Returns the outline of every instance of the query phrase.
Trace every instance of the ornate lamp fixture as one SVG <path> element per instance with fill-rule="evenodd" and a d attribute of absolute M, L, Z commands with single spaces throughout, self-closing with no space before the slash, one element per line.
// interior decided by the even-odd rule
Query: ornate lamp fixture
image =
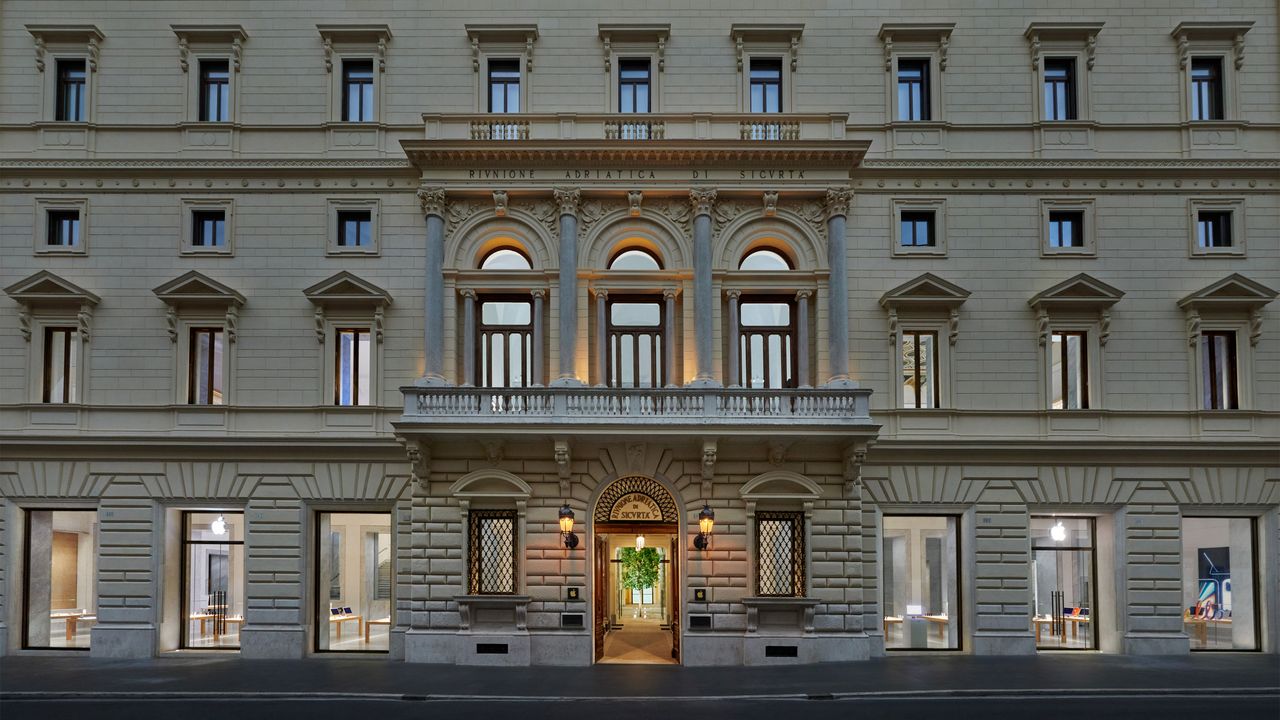
<path fill-rule="evenodd" d="M 696 537 L 694 543 L 696 549 L 701 550 L 706 550 L 709 546 L 710 538 L 714 527 L 715 519 L 714 511 L 710 508 L 708 504 L 704 503 L 704 507 L 699 514 L 699 533 Z"/>
<path fill-rule="evenodd" d="M 572 549 L 577 547 L 579 543 L 579 539 L 573 532 L 575 515 L 570 507 L 565 503 L 559 511 L 559 526 L 565 548 Z"/>

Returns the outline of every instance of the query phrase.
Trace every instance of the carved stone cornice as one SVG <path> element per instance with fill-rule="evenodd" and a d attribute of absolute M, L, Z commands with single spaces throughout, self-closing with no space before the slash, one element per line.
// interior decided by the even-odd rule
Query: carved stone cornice
<path fill-rule="evenodd" d="M 577 215 L 581 201 L 581 191 L 577 188 L 555 188 L 553 191 L 553 198 L 560 215 Z"/>
<path fill-rule="evenodd" d="M 446 215 L 447 201 L 445 187 L 419 187 L 416 194 L 423 214 L 427 216 L 435 215 L 444 219 Z"/>
<path fill-rule="evenodd" d="M 715 205 L 717 198 L 717 190 L 713 188 L 695 188 L 690 190 L 689 195 L 692 212 L 695 217 L 698 215 L 713 215 Z"/>

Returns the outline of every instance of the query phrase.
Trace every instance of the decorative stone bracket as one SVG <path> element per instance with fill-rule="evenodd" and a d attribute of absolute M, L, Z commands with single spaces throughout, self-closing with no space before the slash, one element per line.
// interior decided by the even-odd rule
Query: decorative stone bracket
<path fill-rule="evenodd" d="M 237 24 L 214 25 L 170 25 L 177 38 L 180 68 L 185 73 L 189 71 L 190 61 L 190 47 L 192 43 L 203 44 L 207 46 L 229 46 L 230 50 L 232 71 L 239 73 L 241 69 L 243 45 L 248 36 L 243 27 Z"/>
<path fill-rule="evenodd" d="M 334 44 L 361 47 L 371 47 L 375 51 L 379 72 L 385 72 L 387 45 L 391 38 L 389 26 L 382 24 L 358 24 L 354 25 L 336 24 L 317 24 L 317 29 L 321 37 L 326 72 L 332 72 Z"/>
<path fill-rule="evenodd" d="M 69 45 L 83 45 L 88 58 L 87 67 L 90 72 L 97 72 L 101 42 L 106 38 L 95 25 L 55 24 L 26 25 L 25 29 L 33 38 L 37 71 L 43 73 L 46 66 L 46 54 L 49 43 Z"/>
<path fill-rule="evenodd" d="M 715 472 L 718 450 L 716 438 L 704 438 L 702 443 L 701 466 L 701 475 L 702 493 L 705 498 L 710 498 Z"/>
<path fill-rule="evenodd" d="M 806 634 L 814 632 L 815 610 L 820 601 L 816 598 L 790 597 L 744 597 L 741 602 L 747 607 L 747 630 L 749 634 L 758 632 L 760 612 L 794 612 L 799 615 L 800 623 L 796 628 Z"/>
<path fill-rule="evenodd" d="M 554 442 L 554 460 L 557 466 L 557 472 L 562 496 L 568 497 L 570 489 L 571 467 L 571 450 L 569 440 L 565 438 L 556 438 Z"/>
<path fill-rule="evenodd" d="M 470 631 L 480 610 L 507 610 L 512 612 L 514 628 L 517 631 L 527 631 L 527 611 L 531 597 L 523 595 L 463 595 L 454 597 L 459 613 L 459 628 L 463 631 Z"/>
<path fill-rule="evenodd" d="M 858 484 L 861 480 L 862 468 L 866 460 L 867 452 L 871 442 L 863 443 L 859 442 L 846 449 L 843 461 L 844 492 L 846 496 L 854 496 Z"/>

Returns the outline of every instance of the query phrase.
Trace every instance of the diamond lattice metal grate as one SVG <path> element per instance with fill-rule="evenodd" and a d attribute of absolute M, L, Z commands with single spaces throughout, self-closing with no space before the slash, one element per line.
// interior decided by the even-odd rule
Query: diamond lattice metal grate
<path fill-rule="evenodd" d="M 471 511 L 469 523 L 469 594 L 514 594 L 517 569 L 516 536 L 517 519 L 515 511 Z"/>
<path fill-rule="evenodd" d="M 803 596 L 805 591 L 804 558 L 804 515 L 800 512 L 761 512 L 756 514 L 757 564 L 757 594 L 761 596 Z"/>

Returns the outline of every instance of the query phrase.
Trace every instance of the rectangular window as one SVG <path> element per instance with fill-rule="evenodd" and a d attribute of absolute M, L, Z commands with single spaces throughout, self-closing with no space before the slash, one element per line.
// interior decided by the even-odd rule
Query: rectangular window
<path fill-rule="evenodd" d="M 886 649 L 933 650 L 959 650 L 962 633 L 959 599 L 959 559 L 958 516 L 898 516 L 884 515 L 882 532 L 882 587 L 883 629 Z"/>
<path fill-rule="evenodd" d="M 904 408 L 936 408 L 940 406 L 940 391 L 937 376 L 937 332 L 915 331 L 908 330 L 903 333 L 902 348 L 902 387 Z"/>
<path fill-rule="evenodd" d="M 520 113 L 520 60 L 516 58 L 504 58 L 502 59 L 489 59 L 488 64 L 488 81 L 489 99 L 488 108 L 490 113 Z"/>
<path fill-rule="evenodd" d="M 341 328 L 336 331 L 335 392 L 335 404 L 341 406 L 364 406 L 370 404 L 370 334 L 368 329 L 345 329 Z"/>
<path fill-rule="evenodd" d="M 229 120 L 230 82 L 229 62 L 225 60 L 200 60 L 199 65 L 199 120 L 209 122 L 225 122 Z"/>
<path fill-rule="evenodd" d="M 1210 211 L 1202 210 L 1197 212 L 1197 235 L 1199 247 L 1208 249 L 1215 248 L 1227 248 L 1232 247 L 1232 236 L 1231 211 Z"/>
<path fill-rule="evenodd" d="M 898 63 L 897 89 L 898 121 L 927 121 L 931 119 L 931 104 L 929 78 L 930 71 L 928 58 L 899 58 Z"/>
<path fill-rule="evenodd" d="M 1201 354 L 1203 397 L 1203 407 L 1210 410 L 1239 409 L 1238 390 L 1236 336 L 1235 331 L 1204 331 L 1201 336 Z"/>
<path fill-rule="evenodd" d="M 651 61 L 647 58 L 631 58 L 619 60 L 619 105 L 618 112 L 623 113 L 651 113 Z"/>
<path fill-rule="evenodd" d="M 1191 120 L 1223 120 L 1224 97 L 1222 63 L 1222 58 L 1193 58 L 1191 73 Z"/>
<path fill-rule="evenodd" d="M 349 122 L 368 122 L 374 120 L 374 73 L 372 60 L 344 60 L 342 64 L 343 72 L 343 120 Z"/>
<path fill-rule="evenodd" d="M 78 402 L 77 388 L 79 343 L 79 333 L 76 327 L 46 327 L 44 334 L 44 364 L 42 402 L 57 404 Z"/>
<path fill-rule="evenodd" d="M 480 323 L 477 334 L 480 361 L 478 369 L 479 375 L 477 385 L 481 387 L 524 387 L 532 383 L 532 364 L 533 314 L 531 301 L 516 297 L 490 297 L 480 301 Z"/>
<path fill-rule="evenodd" d="M 1032 585 L 1034 604 L 1033 622 L 1037 648 L 1051 650 L 1096 650 L 1096 616 L 1092 611 L 1096 604 L 1094 541 L 1094 519 L 1086 517 L 1033 517 L 1029 520 L 1033 548 Z"/>
<path fill-rule="evenodd" d="M 1183 517 L 1181 535 L 1182 549 L 1183 623 L 1193 651 L 1214 650 L 1258 650 L 1260 621 L 1257 564 L 1256 519 L 1249 517 Z"/>
<path fill-rule="evenodd" d="M 372 247 L 373 239 L 372 235 L 373 229 L 372 212 L 368 210 L 339 210 L 337 214 L 337 247 Z"/>
<path fill-rule="evenodd" d="M 1051 58 L 1044 61 L 1044 86 L 1045 120 L 1077 120 L 1077 100 L 1075 60 L 1071 58 Z"/>
<path fill-rule="evenodd" d="M 635 387 L 648 388 L 661 387 L 665 381 L 663 374 L 663 344 L 665 340 L 662 306 L 660 301 L 641 296 L 610 299 L 607 307 L 608 385 L 612 387 Z"/>
<path fill-rule="evenodd" d="M 494 594 L 515 594 L 517 587 L 516 581 L 518 569 L 516 534 L 518 529 L 516 512 L 512 510 L 474 510 L 469 513 L 468 556 L 469 595 Z"/>
<path fill-rule="evenodd" d="M 183 608 L 186 616 L 179 647 L 188 648 L 234 650 L 239 648 L 241 630 L 244 623 L 245 591 L 245 526 L 243 511 L 228 511 L 183 512 Z"/>
<path fill-rule="evenodd" d="M 224 403 L 223 371 L 224 351 L 224 334 L 221 327 L 215 328 L 192 328 L 190 334 L 189 355 L 188 404 L 211 405 L 220 405 Z"/>
<path fill-rule="evenodd" d="M 194 210 L 192 214 L 192 247 L 197 248 L 203 248 L 226 247 L 226 221 L 225 210 Z"/>
<path fill-rule="evenodd" d="M 1080 211 L 1049 211 L 1049 248 L 1084 248 L 1084 213 Z"/>
<path fill-rule="evenodd" d="M 84 122 L 86 118 L 86 61 L 82 59 L 60 59 L 56 61 L 57 80 L 55 110 L 55 121 Z"/>
<path fill-rule="evenodd" d="M 903 247 L 932 247 L 936 245 L 935 226 L 935 213 L 931 211 L 901 211 L 900 216 L 900 242 Z"/>
<path fill-rule="evenodd" d="M 750 86 L 750 113 L 782 113 L 782 59 L 775 57 L 757 57 L 750 60 L 749 82 Z"/>
<path fill-rule="evenodd" d="M 72 248 L 78 246 L 80 242 L 80 215 L 78 210 L 48 210 L 47 215 L 47 246 L 54 247 Z"/>
<path fill-rule="evenodd" d="M 317 518 L 317 546 L 316 605 L 316 650 L 324 652 L 388 652 L 393 604 L 393 561 L 391 519 L 388 513 L 342 513 L 320 512 Z"/>
<path fill-rule="evenodd" d="M 24 648 L 89 649 L 91 629 L 97 621 L 97 585 L 98 529 L 97 512 L 93 510 L 33 510 L 25 514 L 25 574 L 23 611 L 24 615 L 22 644 Z"/>
<path fill-rule="evenodd" d="M 757 572 L 756 589 L 758 596 L 804 597 L 806 590 L 804 528 L 805 522 L 804 512 L 761 512 L 755 514 Z"/>
<path fill-rule="evenodd" d="M 741 361 L 739 382 L 744 388 L 797 388 L 796 370 L 796 341 L 795 310 L 793 301 L 777 301 L 758 297 L 753 299 L 743 299 L 739 306 L 739 350 Z"/>
<path fill-rule="evenodd" d="M 1053 332 L 1051 338 L 1051 409 L 1087 409 L 1089 405 L 1087 345 L 1087 333 L 1082 332 Z"/>

